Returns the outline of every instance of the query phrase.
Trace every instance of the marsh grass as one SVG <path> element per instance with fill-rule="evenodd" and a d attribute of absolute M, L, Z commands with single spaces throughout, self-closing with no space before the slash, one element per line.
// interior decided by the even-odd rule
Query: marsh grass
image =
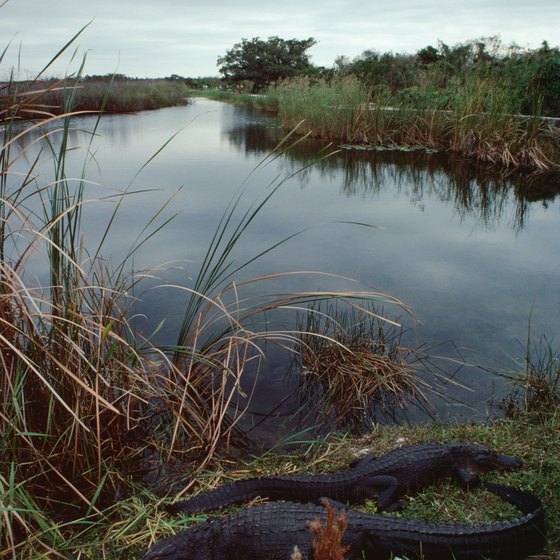
<path fill-rule="evenodd" d="M 550 340 L 544 336 L 533 342 L 529 334 L 525 352 L 524 371 L 503 374 L 510 384 L 510 391 L 507 397 L 499 405 L 508 416 L 515 417 L 521 414 L 533 416 L 536 420 L 545 419 L 551 414 L 558 414 L 560 410 L 560 348 L 554 346 Z"/>
<path fill-rule="evenodd" d="M 384 316 L 383 311 L 371 304 L 361 309 L 342 309 L 332 306 L 322 313 L 320 306 L 311 305 L 301 324 L 298 351 L 298 358 L 303 378 L 302 387 L 302 402 L 317 402 L 317 410 L 322 410 L 325 416 L 334 415 L 338 425 L 359 430 L 370 424 L 377 415 L 393 417 L 412 403 L 429 407 L 428 391 L 431 386 L 421 377 L 411 358 L 412 353 L 400 344 L 402 328 L 399 323 Z"/>
<path fill-rule="evenodd" d="M 212 488 L 228 480 L 275 473 L 333 472 L 345 469 L 354 458 L 369 452 L 379 456 L 399 445 L 428 441 L 469 441 L 485 444 L 501 453 L 521 457 L 524 465 L 520 470 L 504 473 L 489 473 L 486 477 L 490 480 L 535 492 L 544 503 L 548 533 L 548 545 L 541 558 L 555 560 L 560 550 L 560 484 L 558 459 L 560 452 L 558 416 L 550 413 L 545 422 L 534 422 L 533 416 L 520 414 L 515 420 L 505 419 L 492 424 L 389 426 L 376 426 L 369 434 L 356 438 L 333 433 L 319 440 L 305 442 L 289 451 L 269 453 L 240 461 L 234 461 L 216 457 L 211 468 L 199 478 L 199 488 Z M 93 515 L 75 522 L 53 523 L 43 518 L 43 525 L 17 548 L 18 558 L 75 557 L 91 560 L 102 557 L 112 560 L 123 560 L 136 557 L 142 549 L 163 538 L 201 521 L 207 517 L 168 516 L 162 503 L 173 500 L 174 496 L 163 499 L 147 491 L 144 485 L 131 485 L 131 495 L 103 511 L 103 517 Z M 491 522 L 519 517 L 519 512 L 493 495 L 480 489 L 463 490 L 451 481 L 427 488 L 415 496 L 406 497 L 403 510 L 399 515 L 421 519 L 448 521 L 460 519 L 470 522 Z M 38 543 L 52 540 L 52 532 L 59 534 L 55 552 L 50 552 Z M 9 549 L 2 549 L 0 554 L 1 559 L 14 557 Z M 375 511 L 374 502 L 367 502 L 363 508 L 367 511 Z"/>
<path fill-rule="evenodd" d="M 110 113 L 128 113 L 174 106 L 188 103 L 188 89 L 184 83 L 176 80 L 158 79 L 130 79 L 119 76 L 110 76 L 104 79 L 84 78 L 80 75 L 78 79 L 70 77 L 63 79 L 39 79 L 23 81 L 13 80 L 2 85 L 3 93 L 0 100 L 0 122 L 6 119 L 39 119 L 62 115 L 68 112 L 68 100 L 71 95 L 72 111 L 88 111 Z"/>
<path fill-rule="evenodd" d="M 345 76 L 326 80 L 322 79 L 311 82 L 308 78 L 295 78 L 279 84 L 270 92 L 271 102 L 277 103 L 282 121 L 286 127 L 292 127 L 303 120 L 300 130 L 322 139 L 348 144 L 363 144 L 389 146 L 416 146 L 453 152 L 481 161 L 504 166 L 540 169 L 557 169 L 560 165 L 560 129 L 552 126 L 537 116 L 524 116 L 515 114 L 515 102 L 505 89 L 494 82 L 479 77 L 470 77 L 465 85 L 447 90 L 444 101 L 430 94 L 429 88 L 417 90 L 413 96 L 405 92 L 390 93 L 387 88 L 368 89 L 357 77 Z"/>
<path fill-rule="evenodd" d="M 49 130 L 41 134 L 43 160 L 33 159 L 26 173 L 15 172 L 15 164 L 23 155 L 13 148 L 17 141 L 39 129 L 42 123 L 13 126 L 19 117 L 37 111 L 37 99 L 31 95 L 6 93 L 2 148 L 0 154 L 3 172 L 0 177 L 1 224 L 0 231 L 0 393 L 1 457 L 3 530 L 0 534 L 1 545 L 14 559 L 26 541 L 36 544 L 38 554 L 55 553 L 65 536 L 55 519 L 70 519 L 84 515 L 97 515 L 123 491 L 122 472 L 131 472 L 145 443 L 138 438 L 146 399 L 152 393 L 145 361 L 137 349 L 138 336 L 130 327 L 127 317 L 132 300 L 126 296 L 136 283 L 135 278 L 124 273 L 125 264 L 110 269 L 97 247 L 87 247 L 81 234 L 83 207 L 96 201 L 87 198 L 88 183 L 85 177 L 67 177 L 68 140 L 72 116 L 84 113 L 71 110 L 76 89 L 69 85 L 64 87 L 64 114 L 46 120 L 56 128 L 57 140 Z M 42 284 L 27 272 L 28 266 L 46 263 Z M 130 255 L 159 227 L 152 223 L 139 237 Z M 112 200 L 116 209 L 123 198 L 119 195 Z M 66 80 L 70 85 L 79 81 L 79 77 Z M 91 138 L 95 137 L 96 123 L 94 118 Z M 110 232 L 110 218 L 103 237 Z M 92 146 L 84 146 L 86 155 Z"/>

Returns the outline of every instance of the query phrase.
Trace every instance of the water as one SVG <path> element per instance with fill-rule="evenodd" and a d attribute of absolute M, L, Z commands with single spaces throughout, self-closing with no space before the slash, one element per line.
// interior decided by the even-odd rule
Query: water
<path fill-rule="evenodd" d="M 433 362 L 470 387 L 470 391 L 447 386 L 457 401 L 437 403 L 441 417 L 484 419 L 490 412 L 490 402 L 505 395 L 504 380 L 488 371 L 521 367 L 529 326 L 535 337 L 545 333 L 551 340 L 560 330 L 560 242 L 560 181 L 554 173 L 537 178 L 486 170 L 438 154 L 360 153 L 342 151 L 307 168 L 322 147 L 308 141 L 258 167 L 283 135 L 273 118 L 241 108 L 201 99 L 191 105 L 128 116 L 109 116 L 102 118 L 88 158 L 86 154 L 93 118 L 75 119 L 70 143 L 78 149 L 72 156 L 68 174 L 78 177 L 87 158 L 88 198 L 95 199 L 125 190 L 139 193 L 126 196 L 105 251 L 118 263 L 144 226 L 167 199 L 173 198 L 159 217 L 159 223 L 176 214 L 135 256 L 135 268 L 159 266 L 156 279 L 144 285 L 169 284 L 190 285 L 227 202 L 245 184 L 243 208 L 267 191 L 278 177 L 289 177 L 248 230 L 234 257 L 238 264 L 297 231 L 307 231 L 263 257 L 235 278 L 239 281 L 256 276 L 291 271 L 321 271 L 356 279 L 356 283 L 318 275 L 268 281 L 266 291 L 281 291 L 315 289 L 375 289 L 392 295 L 411 307 L 415 323 L 397 308 L 384 308 L 389 316 L 402 315 L 406 331 L 403 342 L 436 357 Z M 149 333 L 163 318 L 166 322 L 156 339 L 159 344 L 174 344 L 186 301 L 185 293 L 177 289 L 144 291 L 137 307 L 139 327 Z M 253 408 L 263 411 L 275 407 L 298 381 L 284 376 L 289 367 L 285 353 L 271 349 L 263 366 Z M 86 239 L 99 238 L 115 204 L 107 202 L 90 204 L 85 211 L 84 232 Z M 31 162 L 39 147 L 27 145 L 25 156 Z M 277 409 L 288 414 L 290 402 Z M 376 228 L 353 225 L 347 222 L 370 224 Z M 40 265 L 33 273 L 41 278 Z"/>

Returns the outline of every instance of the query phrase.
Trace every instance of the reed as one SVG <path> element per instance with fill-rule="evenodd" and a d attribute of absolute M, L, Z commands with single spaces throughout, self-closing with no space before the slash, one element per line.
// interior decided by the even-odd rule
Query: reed
<path fill-rule="evenodd" d="M 179 105 L 188 103 L 188 88 L 182 81 L 162 79 L 130 79 L 120 76 L 110 76 L 104 79 L 83 77 L 76 79 L 67 78 L 62 80 L 50 79 L 37 79 L 29 81 L 12 81 L 4 85 L 3 102 L 4 110 L 0 104 L 0 122 L 9 113 L 11 118 L 26 119 L 39 119 L 64 114 L 68 96 L 72 95 L 72 111 L 90 111 L 110 113 L 128 113 Z"/>
<path fill-rule="evenodd" d="M 277 102 L 283 124 L 289 129 L 301 121 L 300 130 L 322 139 L 349 144 L 367 144 L 377 146 L 416 146 L 453 152 L 484 162 L 493 163 L 503 166 L 543 169 L 555 169 L 560 167 L 560 128 L 552 126 L 537 116 L 526 116 L 515 114 L 517 100 L 493 81 L 471 75 L 466 83 L 451 87 L 439 95 L 434 95 L 434 88 L 415 89 L 413 96 L 409 90 L 392 93 L 385 87 L 368 88 L 354 75 L 312 82 L 307 78 L 296 78 L 277 85 L 269 95 Z"/>
<path fill-rule="evenodd" d="M 3 99 L 4 119 L 0 183 L 0 370 L 0 440 L 4 452 L 0 462 L 2 486 L 2 514 L 6 529 L 0 533 L 1 545 L 15 558 L 24 540 L 39 532 L 43 536 L 34 540 L 42 554 L 55 551 L 63 537 L 51 515 L 68 518 L 101 511 L 119 491 L 121 474 L 137 469 L 137 457 L 146 444 L 138 438 L 147 398 L 152 392 L 146 361 L 137 349 L 138 334 L 132 330 L 127 318 L 132 299 L 126 296 L 137 280 L 124 274 L 125 264 L 110 269 L 97 247 L 87 247 L 80 232 L 84 205 L 94 202 L 87 199 L 88 183 L 84 175 L 74 180 L 67 177 L 68 136 L 73 116 L 83 111 L 72 111 L 80 70 L 74 78 L 65 80 L 62 115 L 46 119 L 56 127 L 57 140 L 51 130 L 41 136 L 46 160 L 33 160 L 24 176 L 14 171 L 15 164 L 26 153 L 12 148 L 28 134 L 40 128 L 40 124 L 15 125 L 19 117 L 45 108 L 37 97 L 8 88 Z M 27 271 L 29 265 L 47 263 L 44 281 L 33 280 Z M 44 171 L 50 160 L 50 172 Z M 95 136 L 95 119 L 91 136 Z M 112 201 L 118 207 L 119 197 Z"/>

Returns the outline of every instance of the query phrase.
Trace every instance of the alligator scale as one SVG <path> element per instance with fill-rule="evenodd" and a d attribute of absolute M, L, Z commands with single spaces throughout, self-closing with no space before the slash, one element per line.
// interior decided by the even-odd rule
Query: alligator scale
<path fill-rule="evenodd" d="M 478 481 L 477 475 L 494 469 L 507 470 L 521 467 L 521 462 L 517 458 L 500 455 L 482 445 L 423 443 L 398 448 L 377 459 L 370 455 L 355 462 L 350 469 L 339 473 L 309 475 L 299 474 L 243 479 L 197 495 L 185 501 L 168 506 L 168 511 L 175 513 L 192 513 L 216 510 L 232 504 L 239 504 L 258 497 L 280 500 L 317 503 L 320 498 L 327 497 L 335 501 L 345 503 L 358 503 L 377 495 L 378 509 L 385 511 L 394 511 L 399 505 L 398 499 L 404 495 L 416 492 L 430 484 L 451 476 L 464 485 L 472 484 Z"/>
<path fill-rule="evenodd" d="M 518 507 L 524 515 L 514 520 L 483 524 L 426 522 L 392 516 L 359 512 L 351 509 L 346 510 L 348 524 L 343 537 L 343 545 L 350 546 L 346 555 L 347 560 L 385 560 L 395 555 L 430 560 L 470 560 L 484 558 L 495 560 L 518 560 L 538 551 L 544 541 L 544 517 L 541 502 L 531 494 L 495 484 L 484 484 L 488 489 Z M 214 520 L 204 522 L 157 543 L 141 555 L 140 560 L 289 560 L 295 545 L 299 548 L 303 560 L 311 560 L 313 536 L 306 524 L 318 518 L 325 521 L 326 511 L 324 506 L 286 502 L 276 502 L 247 508 Z"/>

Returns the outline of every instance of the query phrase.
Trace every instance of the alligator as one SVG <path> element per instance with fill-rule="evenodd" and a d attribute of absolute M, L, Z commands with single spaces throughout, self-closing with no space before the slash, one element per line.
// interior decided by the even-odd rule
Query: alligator
<path fill-rule="evenodd" d="M 482 524 L 419 521 L 392 515 L 366 513 L 346 508 L 347 526 L 342 536 L 342 546 L 349 547 L 344 557 L 348 560 L 384 560 L 397 556 L 430 560 L 471 560 L 483 558 L 495 560 L 520 560 L 539 551 L 545 541 L 544 511 L 540 500 L 532 494 L 501 485 L 482 482 L 486 488 L 516 506 L 524 515 L 513 520 Z M 325 524 L 326 512 L 325 506 L 287 502 L 271 502 L 247 508 L 191 527 L 156 543 L 140 555 L 140 560 L 282 560 L 289 560 L 295 545 L 300 550 L 302 560 L 311 560 L 313 556 L 313 535 L 307 525 L 318 518 Z"/>
<path fill-rule="evenodd" d="M 406 494 L 413 493 L 445 477 L 453 476 L 463 485 L 475 485 L 478 481 L 478 474 L 494 469 L 508 470 L 521 467 L 521 461 L 517 458 L 500 455 L 482 445 L 462 444 L 421 443 L 397 448 L 377 459 L 370 455 L 356 461 L 345 471 L 332 474 L 297 474 L 250 478 L 232 482 L 197 495 L 187 500 L 166 506 L 169 513 L 192 513 L 216 510 L 232 504 L 240 504 L 258 497 L 279 500 L 316 503 L 323 496 L 338 502 L 355 504 L 376 496 L 378 510 L 383 511 L 394 511 L 400 507 L 399 499 Z"/>

